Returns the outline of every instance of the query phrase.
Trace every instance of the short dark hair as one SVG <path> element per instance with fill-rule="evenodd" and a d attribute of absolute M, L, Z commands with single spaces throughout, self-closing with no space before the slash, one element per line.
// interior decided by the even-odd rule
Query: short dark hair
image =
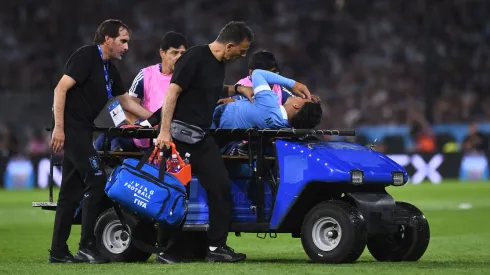
<path fill-rule="evenodd" d="M 128 26 L 121 21 L 122 20 L 112 19 L 108 19 L 100 24 L 95 34 L 95 36 L 93 42 L 95 44 L 103 44 L 105 41 L 105 37 L 106 35 L 112 38 L 115 38 L 119 36 L 119 31 L 121 27 L 124 29 L 128 30 L 128 32 L 132 32 L 131 31 Z"/>
<path fill-rule="evenodd" d="M 175 48 L 179 48 L 180 46 L 184 46 L 185 48 L 189 47 L 187 45 L 187 41 L 185 37 L 185 36 L 180 33 L 172 31 L 169 31 L 162 37 L 160 43 L 160 47 L 163 51 L 167 51 L 171 47 Z"/>
<path fill-rule="evenodd" d="M 294 128 L 299 129 L 312 129 L 317 126 L 320 122 L 322 117 L 322 110 L 320 102 L 305 102 L 303 106 L 289 121 L 290 125 Z"/>
<path fill-rule="evenodd" d="M 231 21 L 224 26 L 221 30 L 216 40 L 218 42 L 223 44 L 231 42 L 235 44 L 241 43 L 242 41 L 247 40 L 250 42 L 252 42 L 254 38 L 254 35 L 252 31 L 244 22 L 240 21 Z"/>
<path fill-rule="evenodd" d="M 248 66 L 250 70 L 260 69 L 269 71 L 275 68 L 274 72 L 279 72 L 279 65 L 275 57 L 271 52 L 264 50 L 260 50 L 255 52 L 250 57 Z"/>

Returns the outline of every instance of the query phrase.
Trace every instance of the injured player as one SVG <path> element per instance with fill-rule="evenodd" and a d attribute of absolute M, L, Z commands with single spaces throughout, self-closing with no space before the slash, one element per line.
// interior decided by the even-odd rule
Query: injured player
<path fill-rule="evenodd" d="M 252 80 L 254 96 L 252 102 L 247 98 L 236 100 L 232 102 L 217 106 L 214 111 L 212 129 L 220 128 L 227 129 L 246 129 L 256 127 L 260 129 L 278 129 L 283 128 L 312 129 L 319 124 L 322 116 L 322 111 L 321 104 L 318 96 L 311 96 L 311 99 L 301 97 L 303 91 L 307 90 L 306 86 L 298 82 L 268 71 L 257 69 L 252 72 Z M 291 88 L 292 92 L 299 96 L 293 97 L 289 97 L 283 105 L 278 104 L 278 96 L 272 91 L 270 86 L 275 84 L 285 86 Z M 142 122 L 140 125 L 151 126 L 157 125 L 161 119 L 161 109 L 159 109 L 147 120 Z"/>
<path fill-rule="evenodd" d="M 271 90 L 270 86 L 276 84 L 291 88 L 294 94 L 307 87 L 298 82 L 268 71 L 257 69 L 252 72 L 252 80 L 254 95 L 254 103 L 250 102 L 248 99 L 242 99 L 218 106 L 214 111 L 212 128 L 237 129 L 246 129 L 256 127 L 260 129 L 278 129 L 283 128 L 312 129 L 319 124 L 322 116 L 322 110 L 320 102 L 315 100 L 300 97 L 289 97 L 283 105 L 278 104 L 278 96 Z"/>
<path fill-rule="evenodd" d="M 253 102 L 246 98 L 233 101 L 216 107 L 213 116 L 213 120 L 212 129 L 220 128 L 229 129 L 246 129 L 256 127 L 260 129 L 278 129 L 283 128 L 312 129 L 319 124 L 322 116 L 322 109 L 318 97 L 314 96 L 310 99 L 299 96 L 293 97 L 289 97 L 283 105 L 278 104 L 278 96 L 272 91 L 270 86 L 276 84 L 291 88 L 292 92 L 298 95 L 304 95 L 303 91 L 307 90 L 306 86 L 298 82 L 268 71 L 257 69 L 252 72 L 253 95 Z M 139 125 L 152 126 L 157 125 L 161 119 L 161 109 L 159 109 L 147 120 Z"/>

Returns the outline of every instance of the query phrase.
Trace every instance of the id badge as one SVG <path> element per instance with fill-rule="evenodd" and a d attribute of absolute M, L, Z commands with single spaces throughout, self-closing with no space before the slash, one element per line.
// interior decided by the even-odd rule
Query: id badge
<path fill-rule="evenodd" d="M 114 126 L 117 126 L 126 120 L 126 117 L 124 111 L 121 106 L 118 100 L 114 100 L 108 107 L 109 111 L 111 117 L 113 122 L 114 122 Z"/>

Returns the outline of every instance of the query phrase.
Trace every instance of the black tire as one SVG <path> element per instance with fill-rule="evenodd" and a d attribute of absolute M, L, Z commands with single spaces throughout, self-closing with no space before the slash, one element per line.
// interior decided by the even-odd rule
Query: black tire
<path fill-rule="evenodd" d="M 136 248 L 131 242 L 131 233 L 138 234 L 134 237 L 148 244 L 156 244 L 156 230 L 152 223 L 138 223 L 137 219 L 133 216 L 124 212 L 124 215 L 131 232 L 125 234 L 121 231 L 123 227 L 113 208 L 110 208 L 101 214 L 98 219 L 95 228 L 95 233 L 99 250 L 103 255 L 109 258 L 111 262 L 142 262 L 146 261 L 150 258 L 151 254 L 142 251 Z M 112 240 L 106 236 L 111 235 L 116 236 Z M 108 232 L 115 232 L 115 234 L 111 234 Z"/>
<path fill-rule="evenodd" d="M 409 225 L 400 225 L 398 233 L 387 235 L 379 235 L 373 236 L 368 239 L 367 247 L 371 254 L 376 260 L 381 261 L 397 262 L 400 261 L 417 261 L 423 256 L 429 244 L 430 238 L 430 231 L 428 221 L 420 210 L 416 207 L 408 203 L 402 202 L 396 202 L 396 211 L 400 211 L 403 216 L 409 217 Z"/>
<path fill-rule="evenodd" d="M 351 263 L 356 261 L 364 251 L 367 240 L 367 236 L 366 223 L 360 212 L 353 206 L 347 203 L 340 201 L 329 201 L 320 203 L 310 210 L 307 214 L 303 222 L 301 233 L 301 242 L 306 253 L 312 261 L 320 263 L 338 264 L 341 263 Z M 332 226 L 325 228 L 324 226 L 320 227 L 316 224 L 324 222 L 327 227 Z M 328 231 L 331 235 L 327 238 Z M 331 227 L 336 223 L 337 227 Z"/>

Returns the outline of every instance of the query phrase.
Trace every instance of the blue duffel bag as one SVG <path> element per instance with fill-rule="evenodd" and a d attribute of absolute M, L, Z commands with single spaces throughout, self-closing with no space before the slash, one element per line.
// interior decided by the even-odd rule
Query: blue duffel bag
<path fill-rule="evenodd" d="M 108 179 L 105 190 L 108 197 L 127 212 L 134 214 L 140 218 L 173 228 L 181 225 L 187 213 L 187 206 L 188 202 L 185 187 L 181 181 L 174 175 L 166 171 L 166 161 L 161 161 L 160 165 L 151 164 L 147 162 L 155 152 L 146 152 L 141 160 L 131 158 L 125 159 L 121 165 L 114 169 Z"/>

